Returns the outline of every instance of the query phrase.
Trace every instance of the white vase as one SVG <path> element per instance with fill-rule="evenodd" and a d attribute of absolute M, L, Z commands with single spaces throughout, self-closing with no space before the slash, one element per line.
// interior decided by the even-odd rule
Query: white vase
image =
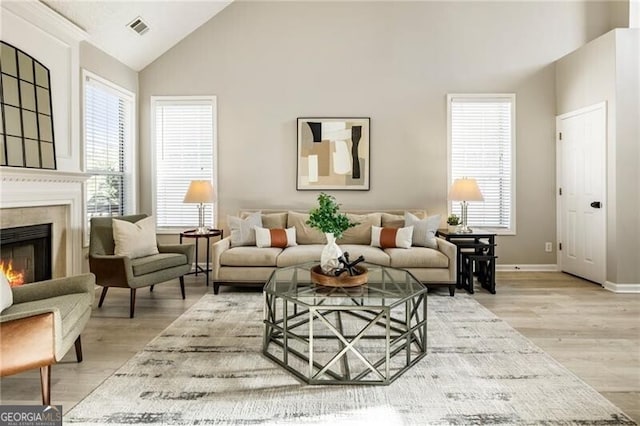
<path fill-rule="evenodd" d="M 327 243 L 323 249 L 321 255 L 321 261 L 320 263 L 323 273 L 328 275 L 332 275 L 335 270 L 341 266 L 338 259 L 342 254 L 340 247 L 336 244 L 334 235 L 331 233 L 325 233 L 327 239 Z"/>

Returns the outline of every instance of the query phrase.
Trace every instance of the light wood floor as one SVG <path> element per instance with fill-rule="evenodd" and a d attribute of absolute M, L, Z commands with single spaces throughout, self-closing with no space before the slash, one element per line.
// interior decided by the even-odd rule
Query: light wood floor
<path fill-rule="evenodd" d="M 640 295 L 620 295 L 609 292 L 596 285 L 562 273 L 498 272 L 496 296 L 477 288 L 474 298 L 531 340 L 562 364 L 640 423 Z M 204 286 L 204 277 L 189 276 L 186 280 L 187 300 L 181 300 L 177 281 L 157 286 L 152 294 L 146 289 L 138 290 L 136 316 L 133 320 L 128 319 L 128 290 L 110 289 L 102 309 L 95 309 L 83 336 L 84 363 L 76 364 L 73 349 L 62 362 L 53 367 L 52 386 L 52 402 L 62 404 L 65 412 L 81 400 L 199 299 L 212 288 Z M 39 375 L 34 371 L 0 379 L 0 404 L 40 404 Z M 220 292 L 237 291 L 227 287 L 222 287 Z"/>

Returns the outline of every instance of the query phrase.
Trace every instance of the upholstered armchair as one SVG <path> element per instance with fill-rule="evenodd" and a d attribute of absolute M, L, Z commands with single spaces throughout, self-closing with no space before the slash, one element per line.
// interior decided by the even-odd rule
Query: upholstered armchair
<path fill-rule="evenodd" d="M 80 335 L 89 319 L 95 292 L 95 278 L 93 274 L 85 274 L 76 276 L 37 282 L 13 288 L 13 304 L 0 313 L 0 376 L 12 375 L 36 368 L 40 369 L 42 400 L 43 405 L 50 405 L 51 366 L 62 359 L 74 344 L 77 361 L 82 362 L 82 351 Z"/>
<path fill-rule="evenodd" d="M 182 298 L 185 299 L 184 275 L 191 270 L 194 257 L 194 245 L 167 245 L 157 244 L 158 254 L 134 258 L 114 254 L 115 250 L 115 244 L 113 234 L 113 217 L 96 217 L 91 219 L 89 258 L 90 271 L 95 274 L 97 284 L 104 287 L 100 297 L 98 307 L 102 306 L 109 287 L 130 288 L 130 318 L 134 317 L 136 293 L 137 288 L 150 286 L 151 292 L 154 285 L 178 278 L 180 283 Z M 115 217 L 117 219 L 135 223 L 148 216 L 144 214 Z"/>

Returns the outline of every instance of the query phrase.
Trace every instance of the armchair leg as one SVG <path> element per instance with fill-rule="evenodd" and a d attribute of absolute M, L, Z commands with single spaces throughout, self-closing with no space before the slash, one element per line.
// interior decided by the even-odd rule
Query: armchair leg
<path fill-rule="evenodd" d="M 181 293 L 183 301 L 185 298 L 185 291 L 184 276 L 180 276 L 182 277 L 179 277 Z"/>
<path fill-rule="evenodd" d="M 109 288 L 110 287 L 103 287 L 99 301 L 98 307 L 102 307 L 103 303 L 104 300 L 106 295 Z"/>
<path fill-rule="evenodd" d="M 42 405 L 50 405 L 50 399 L 51 377 L 51 365 L 46 365 L 48 366 L 40 367 L 41 391 L 42 395 Z"/>
<path fill-rule="evenodd" d="M 79 335 L 75 342 L 75 349 L 77 361 L 79 363 L 83 361 L 82 347 L 81 342 L 81 338 Z"/>
<path fill-rule="evenodd" d="M 134 288 L 133 287 L 130 291 L 130 318 L 133 318 L 134 316 L 135 302 L 136 293 L 136 289 Z"/>

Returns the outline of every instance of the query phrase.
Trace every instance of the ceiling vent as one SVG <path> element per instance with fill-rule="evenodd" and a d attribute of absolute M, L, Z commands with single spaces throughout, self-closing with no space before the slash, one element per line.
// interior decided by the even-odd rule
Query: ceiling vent
<path fill-rule="evenodd" d="M 132 22 L 128 24 L 129 25 L 127 26 L 140 35 L 142 35 L 148 31 L 149 29 L 148 25 L 143 21 L 141 17 L 137 17 L 137 18 L 132 21 Z"/>

